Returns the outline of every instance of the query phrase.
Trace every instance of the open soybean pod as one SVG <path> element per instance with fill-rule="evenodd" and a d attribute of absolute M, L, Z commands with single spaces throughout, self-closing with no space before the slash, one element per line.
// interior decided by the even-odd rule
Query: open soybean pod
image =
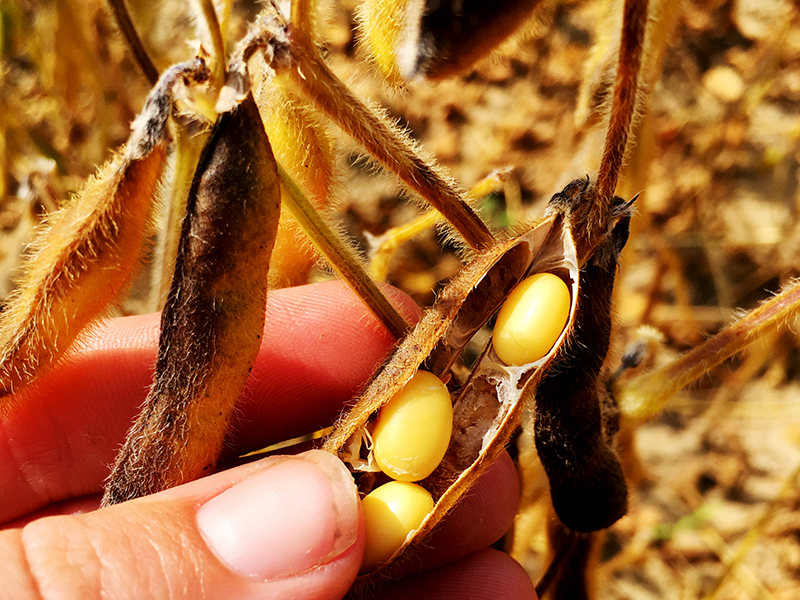
<path fill-rule="evenodd" d="M 173 90 L 178 82 L 206 81 L 209 71 L 202 59 L 176 65 L 165 72 L 149 97 L 142 113 L 135 123 L 127 146 L 52 220 L 52 224 L 42 231 L 33 245 L 35 249 L 17 290 L 5 307 L 0 326 L 0 406 L 14 392 L 20 389 L 62 357 L 79 332 L 102 314 L 124 291 L 140 258 L 143 244 L 148 235 L 156 189 L 165 165 L 169 135 L 167 123 L 172 104 Z"/>
<path fill-rule="evenodd" d="M 107 485 L 103 503 L 109 505 L 169 488 L 205 475 L 216 465 L 234 408 L 260 346 L 265 316 L 268 265 L 278 226 L 280 193 L 276 164 L 253 97 L 248 93 L 242 102 L 220 114 L 201 157 L 190 192 L 172 285 L 162 317 L 155 380 L 141 415 L 129 433 Z"/>
<path fill-rule="evenodd" d="M 393 562 L 416 547 L 504 448 L 510 437 L 521 421 L 523 407 L 532 405 L 537 387 L 547 371 L 561 372 L 562 349 L 571 339 L 582 336 L 575 324 L 584 319 L 579 313 L 582 283 L 585 277 L 576 251 L 573 229 L 582 226 L 571 219 L 572 202 L 580 202 L 588 181 L 576 181 L 555 197 L 545 218 L 523 235 L 504 242 L 477 257 L 460 272 L 397 350 L 388 364 L 373 380 L 357 403 L 326 441 L 324 449 L 337 453 L 354 471 L 360 492 L 367 493 L 387 478 L 374 463 L 372 435 L 379 410 L 398 394 L 419 370 L 424 370 L 447 382 L 453 396 L 453 432 L 447 452 L 438 467 L 429 475 L 416 483 L 432 494 L 435 507 L 386 562 L 369 575 L 390 574 Z M 515 287 L 526 278 L 543 273 L 553 274 L 566 285 L 570 298 L 566 326 L 550 343 L 551 347 L 542 357 L 525 364 L 509 365 L 499 358 L 492 343 L 487 345 L 466 382 L 459 385 L 451 375 L 451 369 L 460 359 L 463 350 L 475 333 L 499 310 Z M 626 231 L 627 215 L 616 215 L 608 230 L 612 233 L 599 244 L 594 255 L 604 262 L 609 254 L 614 265 L 620 235 L 613 233 Z M 616 502 L 611 515 L 601 518 L 603 527 L 620 517 L 619 507 Z M 576 437 L 583 433 L 566 421 L 561 428 Z M 613 474 L 620 467 L 615 461 L 609 468 Z M 599 420 L 595 424 L 598 433 L 602 433 Z M 584 312 L 592 312 L 588 303 Z"/>

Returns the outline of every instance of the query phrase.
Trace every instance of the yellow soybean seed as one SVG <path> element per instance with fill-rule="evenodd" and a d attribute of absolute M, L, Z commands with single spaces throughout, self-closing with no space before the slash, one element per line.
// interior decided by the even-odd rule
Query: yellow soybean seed
<path fill-rule="evenodd" d="M 548 353 L 562 332 L 569 318 L 570 306 L 570 292 L 565 282 L 559 277 L 550 273 L 539 273 L 524 280 L 512 291 L 499 312 L 493 335 L 494 350 L 499 358 L 508 365 L 517 366 L 533 362 L 542 358 Z"/>
<path fill-rule="evenodd" d="M 442 460 L 448 447 L 452 430 L 453 413 L 449 392 L 441 380 L 430 372 L 418 371 L 412 378 L 381 410 L 373 434 L 374 457 L 381 470 L 394 479 L 401 481 L 417 481 L 429 476 Z"/>
<path fill-rule="evenodd" d="M 433 510 L 434 502 L 429 492 L 415 483 L 392 481 L 374 490 L 362 500 L 362 504 L 366 525 L 366 545 L 362 568 L 363 572 L 371 571 L 387 561 L 405 541 L 409 533 L 417 529 L 428 514 Z"/>

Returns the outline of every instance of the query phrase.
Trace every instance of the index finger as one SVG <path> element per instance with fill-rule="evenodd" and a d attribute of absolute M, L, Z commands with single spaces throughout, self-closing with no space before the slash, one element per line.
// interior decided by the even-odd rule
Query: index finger
<path fill-rule="evenodd" d="M 0 438 L 0 522 L 4 522 L 62 500 L 100 492 L 111 463 L 146 395 L 152 377 L 158 334 L 158 314 L 110 320 L 80 338 L 69 357 L 19 395 L 10 413 L 3 417 Z M 231 452 L 241 452 L 307 433 L 331 423 L 346 402 L 353 397 L 394 345 L 394 340 L 340 281 L 271 292 L 268 302 L 268 311 L 263 343 L 239 406 L 239 414 L 230 434 Z M 387 287 L 387 293 L 409 320 L 416 320 L 418 309 L 406 295 Z"/>

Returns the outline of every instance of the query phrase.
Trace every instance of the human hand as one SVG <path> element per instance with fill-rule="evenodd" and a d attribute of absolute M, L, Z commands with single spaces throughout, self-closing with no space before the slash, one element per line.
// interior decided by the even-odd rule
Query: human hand
<path fill-rule="evenodd" d="M 23 394 L 2 421 L 0 432 L 0 520 L 7 528 L 0 533 L 0 598 L 293 598 L 306 600 L 343 597 L 358 573 L 364 546 L 364 525 L 352 478 L 337 458 L 319 451 L 263 459 L 145 498 L 96 511 L 108 469 L 145 396 L 155 361 L 158 321 L 156 314 L 110 321 L 79 341 L 77 351 Z M 269 302 L 268 322 L 262 347 L 240 404 L 224 461 L 248 451 L 327 426 L 364 383 L 393 341 L 339 282 L 272 292 Z M 533 586 L 524 571 L 508 555 L 485 549 L 511 525 L 519 492 L 516 471 L 506 455 L 491 468 L 434 533 L 427 548 L 406 566 L 409 576 L 375 593 L 377 598 L 534 598 Z M 409 316 L 417 313 L 410 300 L 394 290 L 388 290 Z"/>

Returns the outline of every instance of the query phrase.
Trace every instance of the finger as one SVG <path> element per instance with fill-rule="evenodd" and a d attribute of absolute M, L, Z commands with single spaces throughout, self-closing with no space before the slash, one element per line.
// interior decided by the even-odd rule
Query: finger
<path fill-rule="evenodd" d="M 487 549 L 460 560 L 417 576 L 405 578 L 374 595 L 375 600 L 404 600 L 410 598 L 417 600 L 448 600 L 455 598 L 462 600 L 536 600 L 536 593 L 531 579 L 521 566 L 509 556 L 499 551 Z"/>
<path fill-rule="evenodd" d="M 52 517 L 0 534 L 0 578 L 4 583 L 5 597 L 12 598 L 192 598 L 251 599 L 285 597 L 308 600 L 340 598 L 347 591 L 360 566 L 365 535 L 353 480 L 338 459 L 326 453 L 315 451 L 296 456 L 270 458 L 178 487 L 165 492 L 84 515 Z"/>
<path fill-rule="evenodd" d="M 423 548 L 419 551 L 402 567 L 398 573 L 419 573 L 475 553 L 499 540 L 512 525 L 519 496 L 518 477 L 513 463 L 507 453 L 503 453 L 498 459 L 477 481 L 472 489 L 461 500 L 440 524 Z M 53 514 L 61 510 L 63 515 L 76 510 L 83 512 L 96 508 L 99 503 L 99 495 L 91 498 L 84 498 L 48 508 L 46 512 Z M 45 514 L 27 516 L 23 523 L 31 522 Z M 259 515 L 268 509 L 259 504 Z M 240 468 L 230 471 L 235 478 Z M 235 540 L 234 545 L 238 547 L 239 542 Z M 265 463 L 261 460 L 256 466 Z"/>
<path fill-rule="evenodd" d="M 507 452 L 503 452 L 497 460 L 481 476 L 471 490 L 465 494 L 435 531 L 426 545 L 417 555 L 416 560 L 426 569 L 469 555 L 498 541 L 512 526 L 517 510 L 520 493 L 519 476 L 512 460 Z"/>
<path fill-rule="evenodd" d="M 396 341 L 342 282 L 331 282 L 320 286 L 305 286 L 286 290 L 277 305 L 277 292 L 272 295 L 276 302 L 268 300 L 268 317 L 270 328 L 265 334 L 262 346 L 240 404 L 239 418 L 235 424 L 236 434 L 232 439 L 232 452 L 246 452 L 330 426 L 339 415 L 344 405 L 356 396 Z M 419 319 L 420 310 L 409 297 L 395 288 L 384 286 L 383 290 L 411 324 Z"/>
<path fill-rule="evenodd" d="M 12 412 L 3 416 L 0 443 L 0 523 L 61 500 L 100 492 L 112 461 L 146 395 L 152 376 L 158 333 L 157 314 L 111 320 L 80 340 L 71 356 L 20 395 Z M 311 431 L 333 421 L 343 405 L 355 395 L 395 342 L 341 282 L 331 282 L 273 292 L 270 297 L 264 340 L 233 431 L 235 450 L 252 449 Z M 411 299 L 392 288 L 386 290 L 395 303 L 413 319 L 417 310 Z"/>
<path fill-rule="evenodd" d="M 507 453 L 503 453 L 498 459 L 478 480 L 472 489 L 461 500 L 447 516 L 422 548 L 400 569 L 400 573 L 417 573 L 465 557 L 490 545 L 502 537 L 512 525 L 519 496 L 518 477 L 513 463 Z M 89 499 L 83 499 L 47 509 L 52 515 L 56 509 L 65 513 L 75 510 L 86 511 L 98 507 L 99 495 Z M 43 515 L 34 514 L 26 518 L 26 523 Z"/>

